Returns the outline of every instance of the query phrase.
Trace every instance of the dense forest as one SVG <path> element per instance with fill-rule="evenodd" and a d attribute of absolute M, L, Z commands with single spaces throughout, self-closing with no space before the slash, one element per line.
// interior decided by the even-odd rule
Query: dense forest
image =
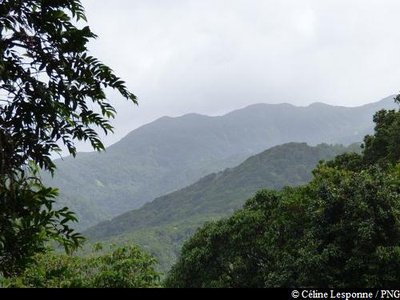
<path fill-rule="evenodd" d="M 350 150 L 361 151 L 358 144 L 347 147 L 322 144 L 314 147 L 309 146 L 304 143 L 289 143 L 274 147 L 251 157 L 238 166 L 216 173 L 209 174 L 190 186 L 158 198 L 138 209 L 123 214 L 109 221 L 103 222 L 83 232 L 91 243 L 96 242 L 108 243 L 120 245 L 135 243 L 146 249 L 158 259 L 160 271 L 167 272 L 178 256 L 183 243 L 205 222 L 219 219 L 232 213 L 243 205 L 246 199 L 250 198 L 255 192 L 263 188 L 267 188 L 279 190 L 285 186 L 294 186 L 307 183 L 311 178 L 311 172 L 320 160 L 330 159 L 339 154 Z"/>

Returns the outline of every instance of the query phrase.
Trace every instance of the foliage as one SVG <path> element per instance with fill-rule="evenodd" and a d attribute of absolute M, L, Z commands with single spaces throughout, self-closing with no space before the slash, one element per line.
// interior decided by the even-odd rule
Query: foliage
<path fill-rule="evenodd" d="M 366 136 L 364 140 L 364 160 L 365 164 L 373 164 L 377 163 L 381 164 L 397 162 L 400 160 L 400 112 L 393 110 L 381 110 L 374 115 L 375 129 L 375 134 L 372 136 Z"/>
<path fill-rule="evenodd" d="M 235 213 L 232 217 L 204 226 L 183 247 L 180 259 L 168 276 L 165 283 L 168 287 L 354 287 L 398 286 L 400 275 L 400 192 L 397 183 L 400 179 L 399 167 L 388 174 L 376 167 L 356 173 L 323 166 L 319 168 L 317 177 L 307 186 L 286 189 L 280 192 L 264 190 L 248 201 L 243 209 Z"/>
<path fill-rule="evenodd" d="M 365 137 L 363 154 L 344 154 L 329 162 L 320 164 L 313 172 L 314 178 L 309 184 L 295 188 L 287 188 L 279 192 L 263 191 L 247 202 L 243 209 L 238 211 L 231 217 L 218 222 L 210 223 L 199 230 L 184 246 L 178 262 L 172 269 L 164 283 L 169 287 L 352 287 L 386 287 L 397 286 L 400 282 L 400 168 L 398 146 L 400 112 L 392 111 L 379 111 L 374 118 L 376 126 L 374 135 Z"/>
<path fill-rule="evenodd" d="M 337 156 L 332 160 L 331 161 L 327 161 L 325 164 L 330 167 L 335 167 L 341 169 L 345 169 L 355 171 L 363 170 L 364 166 L 363 156 L 359 153 L 352 152 L 348 152 Z"/>
<path fill-rule="evenodd" d="M 161 278 L 169 271 L 171 267 L 176 261 L 180 253 L 183 243 L 189 239 L 201 225 L 208 221 L 221 219 L 224 215 L 220 214 L 213 215 L 209 214 L 198 216 L 193 216 L 193 218 L 186 218 L 181 221 L 173 222 L 167 224 L 156 226 L 152 226 L 141 228 L 135 228 L 131 231 L 110 237 L 106 239 L 98 239 L 89 240 L 77 253 L 77 255 L 86 255 L 91 252 L 91 242 L 101 241 L 101 242 L 114 244 L 120 246 L 132 244 L 136 244 L 143 248 L 157 259 L 156 271 L 161 272 Z"/>
<path fill-rule="evenodd" d="M 76 221 L 75 216 L 66 207 L 57 210 L 52 208 L 58 193 L 57 189 L 46 188 L 35 175 L 37 170 L 33 164 L 29 170 L 33 176 L 29 177 L 23 172 L 15 182 L 3 182 L 1 186 L 6 186 L 8 190 L 0 190 L 0 201 L 1 205 L 0 218 L 0 266 L 5 276 L 11 276 L 19 273 L 30 260 L 35 253 L 44 251 L 46 242 L 52 239 L 57 241 L 64 245 L 67 252 L 77 247 L 83 238 L 80 234 L 76 233 L 65 224 L 70 221 Z"/>
<path fill-rule="evenodd" d="M 123 81 L 113 74 L 112 70 L 88 54 L 86 43 L 97 36 L 86 26 L 80 29 L 74 25 L 74 21 L 86 21 L 83 9 L 79 0 L 46 1 L 34 0 L 27 1 L 17 0 L 3 0 L 0 9 L 1 50 L 0 55 L 0 88 L 2 93 L 1 118 L 1 142 L 4 148 L 9 149 L 14 153 L 3 153 L 3 168 L 13 168 L 25 163 L 30 158 L 42 168 L 53 170 L 54 166 L 50 158 L 50 152 L 60 150 L 57 141 L 62 141 L 71 154 L 75 155 L 76 151 L 73 140 L 89 140 L 95 150 L 104 148 L 96 133 L 91 126 L 98 126 L 106 133 L 113 130 L 106 118 L 114 117 L 115 110 L 107 101 L 104 88 L 110 87 L 116 89 L 126 98 L 135 101 L 136 97 L 127 90 Z M 101 110 L 101 114 L 94 112 L 94 106 L 89 106 L 88 99 Z"/>
<path fill-rule="evenodd" d="M 5 287 L 70 288 L 138 288 L 159 287 L 159 276 L 154 269 L 155 259 L 145 253 L 135 246 L 128 246 L 115 249 L 110 253 L 98 256 L 86 257 L 80 257 L 63 255 L 51 253 L 39 254 L 34 257 L 36 261 L 19 276 L 0 280 L 0 286 Z"/>
<path fill-rule="evenodd" d="M 383 167 L 388 167 L 400 161 L 400 111 L 392 110 L 380 110 L 374 114 L 373 119 L 375 123 L 375 131 L 373 135 L 366 135 L 364 139 L 362 155 L 354 153 L 347 153 L 339 156 L 330 162 L 328 162 L 328 166 L 342 168 L 355 171 L 360 170 L 369 166 L 377 164 Z M 400 102 L 400 96 L 396 97 L 396 102 Z"/>
<path fill-rule="evenodd" d="M 113 132 L 108 119 L 114 117 L 115 111 L 106 98 L 105 89 L 109 87 L 115 89 L 124 97 L 136 103 L 136 97 L 127 90 L 124 82 L 113 74 L 112 70 L 88 54 L 86 45 L 89 40 L 96 37 L 87 26 L 77 27 L 86 20 L 83 8 L 79 0 L 63 0 L 59 1 L 39 0 L 2 0 L 0 7 L 0 187 L 1 199 L 0 230 L 0 272 L 7 276 L 22 270 L 31 255 L 37 251 L 42 251 L 44 240 L 55 239 L 69 249 L 78 246 L 82 238 L 73 232 L 67 223 L 75 217 L 66 207 L 56 211 L 52 205 L 57 192 L 41 184 L 37 173 L 32 173 L 28 166 L 28 162 L 54 174 L 55 166 L 51 159 L 51 154 L 60 151 L 60 144 L 64 145 L 72 155 L 76 154 L 75 140 L 89 141 L 95 150 L 105 149 L 94 128 L 99 128 L 106 133 Z"/>
<path fill-rule="evenodd" d="M 310 227 L 308 233 L 309 239 L 313 242 L 304 247 L 304 258 L 298 268 L 308 267 L 309 272 L 302 275 L 305 284 L 314 286 L 359 287 L 396 286 L 400 281 L 400 191 L 399 187 L 400 175 L 400 164 L 387 171 L 378 166 L 373 166 L 356 173 L 340 170 L 333 171 L 329 168 L 319 167 L 315 180 L 311 183 L 307 196 L 311 198 Z M 304 259 L 309 256 L 309 263 Z"/>

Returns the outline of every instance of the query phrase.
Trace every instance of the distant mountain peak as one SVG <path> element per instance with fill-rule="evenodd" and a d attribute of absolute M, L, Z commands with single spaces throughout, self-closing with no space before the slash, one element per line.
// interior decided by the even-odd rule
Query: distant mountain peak
<path fill-rule="evenodd" d="M 327 104 L 322 102 L 314 102 L 310 104 L 309 103 L 308 107 L 326 107 L 330 106 L 330 107 L 334 105 Z"/>

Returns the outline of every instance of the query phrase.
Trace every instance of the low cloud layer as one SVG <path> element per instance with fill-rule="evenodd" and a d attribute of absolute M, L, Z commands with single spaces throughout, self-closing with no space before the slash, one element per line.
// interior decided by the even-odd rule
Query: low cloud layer
<path fill-rule="evenodd" d="M 139 107 L 135 107 L 119 99 L 118 95 L 110 94 L 120 114 L 115 121 L 116 135 L 106 140 L 108 144 L 117 140 L 131 130 L 142 124 L 164 115 L 175 116 L 190 112 L 217 115 L 254 103 L 262 102 L 271 103 L 287 102 L 297 105 L 305 105 L 317 101 L 339 105 L 354 106 L 377 100 L 400 91 L 400 1 L 396 0 L 217 0 L 83 0 L 90 27 L 100 37 L 90 45 L 91 51 L 120 75 L 139 99 Z"/>

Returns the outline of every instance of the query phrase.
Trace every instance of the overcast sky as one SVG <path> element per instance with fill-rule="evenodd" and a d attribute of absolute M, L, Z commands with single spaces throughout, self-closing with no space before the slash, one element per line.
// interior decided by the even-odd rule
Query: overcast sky
<path fill-rule="evenodd" d="M 91 52 L 110 67 L 127 82 L 128 87 L 138 96 L 139 106 L 130 105 L 115 94 L 111 94 L 112 102 L 118 110 L 118 116 L 114 123 L 117 134 L 106 139 L 106 145 L 114 142 L 133 129 L 164 115 L 176 116 L 191 112 L 213 115 L 219 115 L 255 103 L 291 103 L 295 105 L 306 105 L 318 101 L 336 105 L 355 106 L 376 101 L 400 91 L 400 0 L 130 0 L 82 0 L 91 29 L 100 37 L 89 44 Z"/>

